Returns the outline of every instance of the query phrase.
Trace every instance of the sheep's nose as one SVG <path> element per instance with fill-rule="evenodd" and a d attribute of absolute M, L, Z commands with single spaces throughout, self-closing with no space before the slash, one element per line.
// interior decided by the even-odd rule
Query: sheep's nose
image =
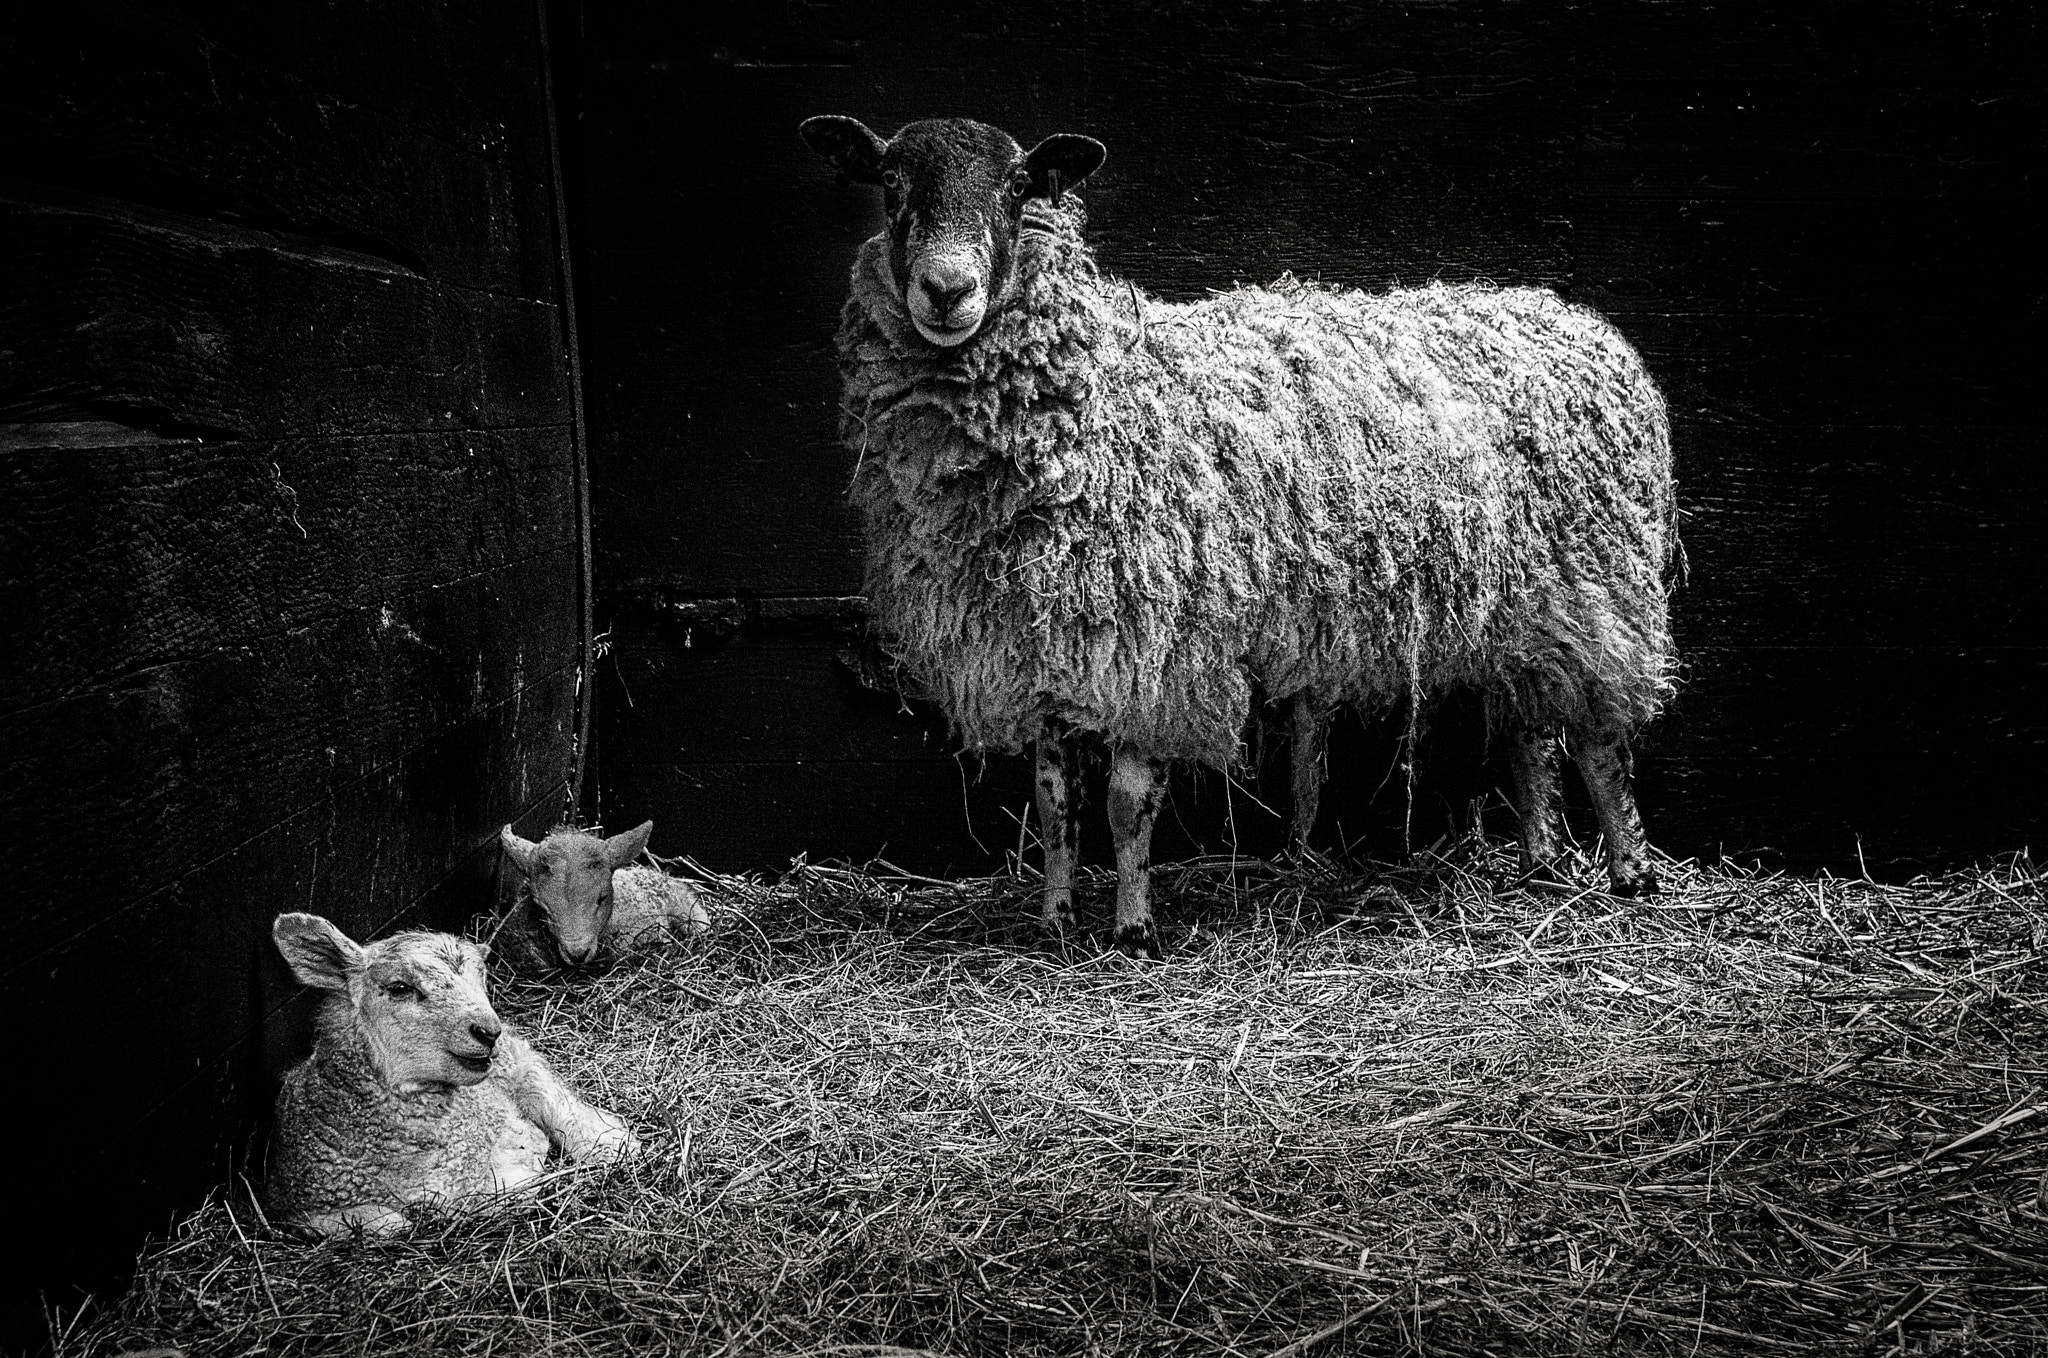
<path fill-rule="evenodd" d="M 975 288 L 972 280 L 954 285 L 949 285 L 927 276 L 921 280 L 921 285 L 936 313 L 941 316 L 946 315 Z"/>
<path fill-rule="evenodd" d="M 470 1034 L 481 1044 L 487 1048 L 493 1048 L 502 1031 L 501 1026 L 472 1023 L 470 1027 Z"/>

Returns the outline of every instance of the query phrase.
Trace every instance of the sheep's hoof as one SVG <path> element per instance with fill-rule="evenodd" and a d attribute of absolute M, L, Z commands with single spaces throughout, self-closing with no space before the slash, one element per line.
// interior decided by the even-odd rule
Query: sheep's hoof
<path fill-rule="evenodd" d="M 1632 876 L 1624 876 L 1617 873 L 1610 873 L 1610 894 L 1623 899 L 1631 899 L 1644 896 L 1653 896 L 1661 894 L 1661 885 L 1654 869 L 1646 865 Z"/>
<path fill-rule="evenodd" d="M 1164 956 L 1153 925 L 1148 921 L 1142 923 L 1119 925 L 1112 941 L 1117 951 L 1129 957 L 1159 960 Z"/>

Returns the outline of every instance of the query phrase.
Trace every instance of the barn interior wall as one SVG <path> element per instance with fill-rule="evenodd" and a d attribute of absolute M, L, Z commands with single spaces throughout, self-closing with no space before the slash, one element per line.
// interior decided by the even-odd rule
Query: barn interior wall
<path fill-rule="evenodd" d="M 852 459 L 836 442 L 833 332 L 853 249 L 880 221 L 870 190 L 836 184 L 793 132 L 811 113 L 853 113 L 885 133 L 918 116 L 978 116 L 1029 140 L 1063 129 L 1097 135 L 1110 159 L 1083 192 L 1104 264 L 1169 299 L 1290 271 L 1370 288 L 1440 279 L 1543 283 L 1606 312 L 1643 351 L 1671 402 L 1687 561 L 1674 609 L 1686 666 L 1682 698 L 1641 742 L 1637 778 L 1653 836 L 1670 852 L 1903 874 L 2040 843 L 2043 817 L 2033 784 L 2048 752 L 2044 466 L 2038 420 L 2042 256 L 2032 246 L 2042 142 L 2038 17 L 2025 7 L 1905 3 L 1813 7 L 1229 4 L 765 4 L 722 10 L 572 3 L 572 194 L 588 362 L 602 664 L 596 791 L 608 819 L 657 818 L 656 846 L 724 868 L 778 868 L 797 852 L 932 870 L 990 868 L 1014 844 L 1029 785 L 1018 760 L 958 763 L 939 720 L 861 689 L 840 602 L 860 589 L 858 531 L 843 497 Z M 1453 706 L 1430 723 L 1411 817 L 1391 721 L 1342 733 L 1319 835 L 1381 853 L 1431 839 L 1476 797 L 1490 797 L 1492 829 L 1510 831 L 1472 714 Z M 1163 852 L 1276 842 L 1285 782 L 1177 781 Z"/>
<path fill-rule="evenodd" d="M 10 1222 L 35 1231 L 36 1249 L 8 1269 L 6 1342 L 31 1342 L 45 1305 L 69 1310 L 85 1288 L 115 1282 L 143 1239 L 221 1184 L 235 1195 L 278 1072 L 306 1051 L 310 1007 L 269 942 L 278 911 L 315 910 L 361 937 L 405 923 L 460 927 L 487 902 L 501 823 L 543 828 L 562 810 L 573 768 L 583 545 L 538 13 L 445 2 L 361 8 L 191 0 L 135 6 L 91 1 L 0 18 L 0 114 L 11 130 L 0 199 L 0 615 L 0 807 L 16 889 L 0 995 L 17 1045 Z"/>

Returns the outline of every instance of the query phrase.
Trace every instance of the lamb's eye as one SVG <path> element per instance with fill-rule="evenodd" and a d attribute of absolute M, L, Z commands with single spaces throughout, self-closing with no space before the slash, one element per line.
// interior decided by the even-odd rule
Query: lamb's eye
<path fill-rule="evenodd" d="M 1030 192 L 1030 181 L 1028 177 L 1020 175 L 1011 182 L 1009 193 L 1014 198 L 1023 198 Z"/>
<path fill-rule="evenodd" d="M 384 987 L 388 996 L 395 1000 L 418 998 L 420 993 L 416 987 L 408 983 L 402 982 L 393 982 Z"/>
<path fill-rule="evenodd" d="M 537 865 L 536 874 L 543 877 L 551 874 L 551 865 L 545 862 L 542 862 Z"/>
<path fill-rule="evenodd" d="M 893 190 L 901 187 L 901 178 L 896 170 L 883 170 L 881 177 L 882 182 L 885 187 Z"/>

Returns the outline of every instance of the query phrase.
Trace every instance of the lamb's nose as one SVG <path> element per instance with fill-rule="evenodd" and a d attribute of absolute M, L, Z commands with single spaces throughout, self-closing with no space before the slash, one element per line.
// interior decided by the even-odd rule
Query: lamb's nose
<path fill-rule="evenodd" d="M 502 1030 L 500 1026 L 489 1026 L 479 1023 L 471 1023 L 470 1028 L 470 1033 L 478 1042 L 488 1049 L 493 1047 L 498 1039 Z"/>
<path fill-rule="evenodd" d="M 921 284 L 935 312 L 942 317 L 949 314 L 955 306 L 973 290 L 974 285 L 972 281 L 949 286 L 928 276 L 921 280 Z"/>

